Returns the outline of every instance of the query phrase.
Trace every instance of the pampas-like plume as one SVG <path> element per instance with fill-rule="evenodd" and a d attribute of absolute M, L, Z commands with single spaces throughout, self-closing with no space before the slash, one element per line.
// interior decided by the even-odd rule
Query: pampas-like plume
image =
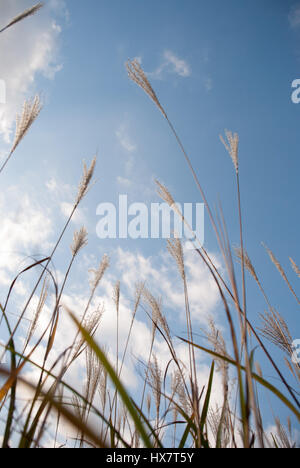
<path fill-rule="evenodd" d="M 292 338 L 288 326 L 283 318 L 275 309 L 271 309 L 271 313 L 265 312 L 265 314 L 261 314 L 261 318 L 263 322 L 264 327 L 260 330 L 263 336 L 273 343 L 275 345 L 285 352 L 290 356 L 292 352 Z"/>
<path fill-rule="evenodd" d="M 217 328 L 213 318 L 211 317 L 209 320 L 209 331 L 204 331 L 206 336 L 209 341 L 213 346 L 216 353 L 222 356 L 227 357 L 228 355 L 224 338 L 221 332 Z M 224 360 L 220 358 L 216 359 L 218 366 L 218 370 L 221 372 L 223 380 L 224 394 L 225 399 L 227 399 L 228 395 L 229 370 L 229 364 Z"/>
<path fill-rule="evenodd" d="M 117 281 L 117 282 L 114 287 L 113 292 L 113 300 L 115 304 L 117 310 L 119 310 L 120 298 L 120 281 Z"/>
<path fill-rule="evenodd" d="M 279 262 L 276 258 L 273 252 L 266 246 L 262 243 L 262 244 L 266 250 L 273 264 L 274 264 L 286 283 L 288 287 L 296 299 L 298 303 L 299 305 L 300 303 L 300 301 L 296 294 L 287 277 L 284 270 Z"/>
<path fill-rule="evenodd" d="M 245 267 L 253 277 L 258 284 L 259 282 L 254 266 L 253 268 L 253 266 L 251 261 L 246 251 L 244 250 L 242 255 L 242 251 L 240 247 L 235 247 L 234 250 L 235 253 L 240 262 L 242 261 L 242 256 L 244 259 Z"/>
<path fill-rule="evenodd" d="M 150 384 L 154 395 L 156 408 L 157 424 L 159 420 L 159 416 L 162 394 L 162 372 L 159 366 L 158 361 L 156 356 L 154 354 L 153 358 L 153 362 L 150 363 Z"/>
<path fill-rule="evenodd" d="M 91 281 L 91 287 L 93 291 L 95 291 L 99 284 L 106 270 L 109 266 L 110 262 L 109 261 L 109 257 L 105 254 L 103 257 L 98 269 L 91 269 L 90 271 L 94 276 L 92 280 Z"/>
<path fill-rule="evenodd" d="M 75 232 L 73 237 L 73 241 L 71 245 L 71 250 L 73 257 L 75 257 L 83 247 L 87 245 L 88 242 L 87 237 L 87 231 L 85 227 L 82 227 L 80 230 Z"/>
<path fill-rule="evenodd" d="M 171 207 L 175 206 L 175 202 L 171 194 L 166 187 L 157 180 L 155 180 L 155 182 L 158 188 L 157 189 L 157 193 L 161 199 L 162 199 Z"/>
<path fill-rule="evenodd" d="M 45 304 L 48 294 L 49 283 L 47 279 L 44 281 L 38 304 L 37 307 L 32 324 L 31 325 L 29 333 L 26 344 L 27 347 L 27 345 L 31 339 L 36 329 L 38 321 Z"/>
<path fill-rule="evenodd" d="M 76 200 L 76 204 L 79 204 L 85 196 L 89 190 L 91 181 L 92 180 L 96 164 L 97 159 L 95 156 L 91 164 L 90 168 L 86 168 L 88 167 L 84 161 L 83 172 L 83 176 L 81 181 L 79 185 L 78 192 Z"/>
<path fill-rule="evenodd" d="M 100 322 L 104 312 L 104 307 L 97 309 L 82 321 L 82 326 L 92 338 L 94 336 L 100 324 Z M 84 338 L 80 337 L 77 341 L 75 341 L 73 352 L 73 356 L 70 362 L 73 362 L 86 348 L 86 344 Z M 69 310 L 65 305 L 65 309 L 69 312 Z"/>
<path fill-rule="evenodd" d="M 41 100 L 39 95 L 37 95 L 31 100 L 27 100 L 24 102 L 22 114 L 18 114 L 16 118 L 16 129 L 14 141 L 10 154 L 11 155 L 16 149 L 40 113 L 42 108 Z"/>
<path fill-rule="evenodd" d="M 225 133 L 227 139 L 227 143 L 221 134 L 220 136 L 221 142 L 222 142 L 229 154 L 232 160 L 237 174 L 238 174 L 239 170 L 238 150 L 239 142 L 239 137 L 237 133 L 233 134 L 232 133 L 232 132 L 226 130 Z"/>
<path fill-rule="evenodd" d="M 289 258 L 293 269 L 299 278 L 300 278 L 300 270 L 296 264 L 293 260 L 292 258 Z"/>
<path fill-rule="evenodd" d="M 146 75 L 137 59 L 126 62 L 126 66 L 128 73 L 129 78 L 142 88 L 146 93 L 153 101 L 157 106 L 162 113 L 165 118 L 167 118 L 167 116 L 157 97 L 157 96 L 152 87 Z"/>
<path fill-rule="evenodd" d="M 143 291 L 143 297 L 146 302 L 150 308 L 152 312 L 152 318 L 153 324 L 155 329 L 156 324 L 162 328 L 170 342 L 172 341 L 171 339 L 171 335 L 169 327 L 166 318 L 163 313 L 162 311 L 162 307 L 161 300 L 157 300 L 151 293 L 148 289 L 144 288 Z"/>
<path fill-rule="evenodd" d="M 182 246 L 180 239 L 176 238 L 167 241 L 167 248 L 170 254 L 175 260 L 180 274 L 183 280 L 185 279 L 185 273 L 184 258 Z"/>
<path fill-rule="evenodd" d="M 6 30 L 17 23 L 30 16 L 32 16 L 38 12 L 44 5 L 42 2 L 39 2 L 39 3 L 32 7 L 26 10 L 22 13 L 11 20 L 10 23 L 0 30 L 0 33 L 4 32 Z"/>

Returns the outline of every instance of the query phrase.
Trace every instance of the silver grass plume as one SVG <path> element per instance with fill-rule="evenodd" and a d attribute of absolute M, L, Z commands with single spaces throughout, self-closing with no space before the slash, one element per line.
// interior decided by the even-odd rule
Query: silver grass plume
<path fill-rule="evenodd" d="M 7 29 L 26 18 L 30 16 L 32 16 L 36 14 L 44 5 L 42 2 L 39 2 L 39 3 L 32 7 L 26 10 L 22 13 L 17 16 L 10 21 L 10 23 L 0 30 L 0 33 L 5 31 Z"/>
<path fill-rule="evenodd" d="M 185 273 L 184 258 L 181 240 L 177 238 L 175 238 L 167 241 L 167 248 L 170 254 L 175 260 L 180 274 L 183 280 L 185 279 Z"/>
<path fill-rule="evenodd" d="M 114 287 L 113 292 L 113 300 L 115 304 L 117 311 L 119 311 L 120 297 L 120 281 L 117 281 Z"/>
<path fill-rule="evenodd" d="M 82 227 L 80 230 L 75 232 L 73 237 L 73 241 L 70 248 L 73 256 L 74 257 L 78 254 L 81 249 L 86 246 L 88 242 L 87 237 L 88 233 L 85 227 Z"/>
<path fill-rule="evenodd" d="M 186 221 L 181 211 L 178 206 L 178 204 L 174 201 L 173 197 L 167 188 L 157 180 L 155 180 L 155 182 L 157 186 L 157 193 L 159 197 L 167 203 L 170 207 L 181 219 L 187 226 L 191 231 L 191 228 Z"/>
<path fill-rule="evenodd" d="M 259 281 L 254 267 L 246 251 L 244 250 L 242 255 L 242 249 L 239 247 L 235 247 L 234 250 L 235 253 L 240 262 L 242 262 L 242 258 L 244 258 L 245 267 L 253 277 L 258 284 L 259 282 Z"/>
<path fill-rule="evenodd" d="M 235 168 L 236 173 L 238 174 L 239 170 L 238 150 L 239 144 L 239 137 L 237 133 L 233 134 L 229 131 L 225 130 L 225 134 L 227 139 L 227 143 L 225 140 L 222 135 L 220 135 L 220 139 L 223 144 L 228 152 L 231 158 Z"/>
<path fill-rule="evenodd" d="M 293 269 L 299 278 L 300 278 L 300 270 L 296 264 L 293 260 L 294 259 L 290 258 L 290 261 Z"/>
<path fill-rule="evenodd" d="M 299 304 L 300 304 L 300 301 L 296 294 L 287 277 L 283 268 L 277 259 L 272 251 L 263 243 L 262 244 L 266 250 L 272 262 L 276 267 L 279 272 L 286 283 L 291 292 L 294 296 Z"/>
<path fill-rule="evenodd" d="M 27 345 L 31 339 L 36 329 L 39 319 L 40 316 L 43 309 L 48 296 L 49 281 L 45 278 L 42 288 L 39 300 L 30 329 L 26 344 L 26 348 L 28 346 Z"/>
<path fill-rule="evenodd" d="M 91 164 L 89 168 L 87 166 L 85 162 L 84 161 L 83 170 L 83 175 L 81 181 L 79 185 L 78 192 L 76 200 L 76 204 L 79 204 L 85 196 L 89 190 L 90 186 L 93 176 L 96 164 L 97 159 L 98 158 L 94 157 Z"/>
<path fill-rule="evenodd" d="M 23 106 L 23 110 L 21 114 L 17 114 L 16 119 L 16 129 L 15 136 L 12 148 L 10 152 L 10 156 L 14 152 L 21 141 L 29 130 L 32 125 L 40 113 L 42 108 L 41 100 L 39 95 L 37 95 L 31 100 L 26 100 Z"/>
<path fill-rule="evenodd" d="M 146 302 L 150 308 L 152 312 L 153 331 L 153 335 L 154 334 L 156 326 L 160 326 L 165 333 L 170 342 L 172 341 L 171 336 L 170 330 L 165 316 L 164 315 L 162 311 L 162 306 L 161 299 L 157 300 L 151 293 L 148 289 L 144 288 L 143 293 L 143 297 Z"/>
<path fill-rule="evenodd" d="M 209 331 L 203 330 L 208 340 L 213 346 L 215 352 L 221 356 L 227 357 L 228 355 L 224 338 L 221 332 L 216 326 L 214 319 L 211 316 L 208 321 L 209 327 Z M 229 370 L 229 364 L 224 360 L 220 358 L 216 359 L 218 369 L 221 373 L 223 381 L 224 393 L 225 400 L 227 400 L 228 394 Z"/>
<path fill-rule="evenodd" d="M 157 422 L 157 424 L 159 420 L 159 416 L 162 394 L 162 372 L 159 366 L 158 361 L 156 355 L 153 355 L 153 360 L 150 364 L 149 371 L 150 369 L 150 385 L 153 391 L 155 401 Z"/>
<path fill-rule="evenodd" d="M 101 308 L 99 307 L 92 313 L 83 320 L 82 325 L 83 327 L 92 338 L 94 336 L 100 324 L 100 322 L 104 313 L 104 306 Z M 79 337 L 79 339 L 75 342 L 74 346 L 73 355 L 71 361 L 72 363 L 86 348 L 86 343 L 83 337 Z M 64 308 L 69 312 L 71 311 L 65 306 Z"/>
<path fill-rule="evenodd" d="M 106 270 L 109 266 L 110 262 L 109 257 L 105 254 L 102 259 L 98 268 L 99 269 L 93 269 L 89 270 L 93 275 L 93 277 L 90 284 L 93 291 L 95 291 L 97 288 Z"/>
<path fill-rule="evenodd" d="M 152 87 L 146 75 L 137 59 L 131 61 L 130 60 L 126 62 L 126 66 L 128 73 L 129 78 L 133 81 L 146 92 L 146 93 L 153 101 L 157 106 L 162 113 L 165 118 L 167 118 L 167 116 L 157 97 L 157 96 Z"/>
<path fill-rule="evenodd" d="M 291 334 L 287 325 L 284 319 L 275 309 L 271 309 L 271 312 L 266 312 L 260 315 L 263 322 L 263 326 L 260 330 L 263 336 L 290 356 L 292 353 L 292 339 Z"/>

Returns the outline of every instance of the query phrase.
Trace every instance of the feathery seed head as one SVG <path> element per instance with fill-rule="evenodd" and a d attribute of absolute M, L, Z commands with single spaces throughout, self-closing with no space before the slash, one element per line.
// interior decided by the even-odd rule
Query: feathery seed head
<path fill-rule="evenodd" d="M 180 274 L 183 280 L 185 278 L 185 274 L 184 259 L 182 245 L 180 239 L 176 238 L 167 241 L 167 248 L 172 257 L 175 259 Z"/>
<path fill-rule="evenodd" d="M 263 326 L 260 330 L 263 336 L 290 356 L 292 352 L 292 338 L 287 324 L 282 316 L 275 309 L 271 309 L 271 312 L 266 312 L 260 315 L 263 322 Z"/>
<path fill-rule="evenodd" d="M 91 164 L 91 165 L 89 169 L 84 161 L 83 171 L 83 175 L 80 183 L 76 200 L 76 203 L 79 204 L 85 196 L 87 193 L 90 187 L 91 180 L 92 180 L 96 164 L 97 159 L 98 158 L 94 157 Z"/>
<path fill-rule="evenodd" d="M 26 10 L 22 13 L 11 20 L 9 24 L 2 29 L 1 28 L 0 33 L 3 32 L 10 27 L 23 20 L 24 19 L 37 13 L 44 5 L 42 2 L 39 2 L 39 3 L 32 7 Z"/>
<path fill-rule="evenodd" d="M 87 237 L 88 233 L 85 227 L 82 227 L 80 230 L 75 232 L 73 237 L 73 241 L 71 247 L 71 251 L 73 256 L 75 257 L 83 247 L 87 245 L 88 242 Z"/>
<path fill-rule="evenodd" d="M 237 133 L 233 134 L 232 133 L 232 132 L 226 130 L 225 133 L 227 139 L 227 143 L 221 134 L 220 136 L 221 142 L 222 142 L 229 154 L 232 160 L 237 174 L 238 174 L 239 170 L 238 150 L 239 144 L 239 137 Z"/>
<path fill-rule="evenodd" d="M 294 259 L 290 258 L 290 261 L 293 269 L 299 278 L 300 278 L 300 270 L 296 264 L 293 260 Z"/>
<path fill-rule="evenodd" d="M 94 276 L 91 282 L 91 289 L 95 291 L 99 284 L 106 270 L 109 266 L 110 262 L 109 261 L 109 257 L 105 254 L 103 257 L 98 269 L 91 269 L 90 271 L 93 275 Z"/>
<path fill-rule="evenodd" d="M 162 113 L 165 118 L 168 118 L 158 99 L 146 75 L 137 59 L 135 59 L 131 61 L 130 60 L 126 62 L 126 66 L 129 78 L 133 81 L 146 92 L 146 93 L 154 102 Z"/>
<path fill-rule="evenodd" d="M 246 251 L 244 250 L 242 253 L 242 249 L 239 247 L 235 247 L 234 250 L 236 255 L 240 262 L 242 262 L 242 258 L 244 258 L 244 263 L 246 268 L 253 277 L 257 283 L 258 282 L 259 282 L 256 272 L 248 255 Z"/>
<path fill-rule="evenodd" d="M 27 100 L 24 102 L 22 114 L 18 114 L 16 117 L 16 129 L 15 136 L 12 148 L 10 154 L 14 152 L 21 141 L 29 130 L 41 111 L 42 107 L 40 98 L 37 94 L 33 100 Z"/>

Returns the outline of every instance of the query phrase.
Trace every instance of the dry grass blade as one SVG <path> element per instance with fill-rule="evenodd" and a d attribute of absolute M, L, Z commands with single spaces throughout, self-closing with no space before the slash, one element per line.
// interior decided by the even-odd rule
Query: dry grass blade
<path fill-rule="evenodd" d="M 39 2 L 39 3 L 32 7 L 26 10 L 22 13 L 11 20 L 10 23 L 0 30 L 0 33 L 3 32 L 12 26 L 30 16 L 32 16 L 36 14 L 44 5 L 42 2 Z"/>
<path fill-rule="evenodd" d="M 291 441 L 285 429 L 278 418 L 275 419 L 277 432 L 278 439 L 280 443 L 280 447 L 283 449 L 292 449 L 294 445 Z"/>
<path fill-rule="evenodd" d="M 136 60 L 128 61 L 126 62 L 126 66 L 128 73 L 129 78 L 145 91 L 148 96 L 152 99 L 166 119 L 167 116 L 158 99 L 156 94 L 153 89 L 148 79 L 139 62 L 135 59 Z"/>
<path fill-rule="evenodd" d="M 238 150 L 239 144 L 239 137 L 237 133 L 233 134 L 232 133 L 232 132 L 226 130 L 225 133 L 227 139 L 227 143 L 225 140 L 222 135 L 220 135 L 220 139 L 223 144 L 228 152 L 231 158 L 235 168 L 236 173 L 238 174 L 239 170 Z"/>

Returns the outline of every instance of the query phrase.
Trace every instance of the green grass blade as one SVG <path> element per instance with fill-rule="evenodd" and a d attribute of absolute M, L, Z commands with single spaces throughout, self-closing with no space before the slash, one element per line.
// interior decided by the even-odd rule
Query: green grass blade
<path fill-rule="evenodd" d="M 295 407 L 278 389 L 261 377 L 254 373 L 252 373 L 252 378 L 270 391 L 280 399 L 296 416 L 299 422 L 300 420 L 300 413 Z M 196 348 L 205 352 L 216 358 L 221 359 L 228 363 L 237 367 L 237 363 L 232 359 L 221 355 L 213 351 L 190 342 L 182 338 L 179 338 L 183 341 L 196 347 Z M 242 371 L 246 371 L 245 367 L 241 366 Z"/>
<path fill-rule="evenodd" d="M 73 314 L 70 314 L 72 319 L 77 326 L 82 335 L 84 339 L 90 347 L 95 353 L 98 358 L 104 367 L 112 382 L 116 388 L 118 393 L 122 400 L 124 405 L 127 409 L 144 443 L 146 448 L 153 448 L 149 437 L 131 400 L 128 394 L 112 366 L 108 360 L 104 352 L 102 351 L 89 334 L 82 326 Z"/>

